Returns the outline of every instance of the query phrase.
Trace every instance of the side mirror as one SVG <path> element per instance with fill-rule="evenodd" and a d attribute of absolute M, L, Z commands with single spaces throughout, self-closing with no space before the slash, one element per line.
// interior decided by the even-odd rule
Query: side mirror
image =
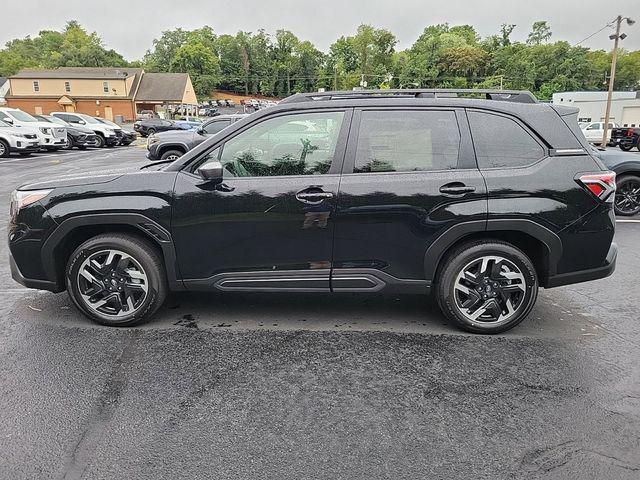
<path fill-rule="evenodd" d="M 196 133 L 200 135 L 206 135 L 206 133 L 204 129 L 205 128 L 200 127 L 196 129 Z"/>
<path fill-rule="evenodd" d="M 15 124 L 14 123 L 14 120 L 11 118 L 8 117 L 4 119 L 5 122 L 11 125 Z"/>
<path fill-rule="evenodd" d="M 87 124 L 86 123 L 84 120 L 80 120 L 79 119 L 78 124 L 83 125 Z"/>
<path fill-rule="evenodd" d="M 223 179 L 223 167 L 221 163 L 217 161 L 210 161 L 199 167 L 197 171 L 202 178 L 206 181 L 211 182 L 217 184 L 221 183 Z"/>

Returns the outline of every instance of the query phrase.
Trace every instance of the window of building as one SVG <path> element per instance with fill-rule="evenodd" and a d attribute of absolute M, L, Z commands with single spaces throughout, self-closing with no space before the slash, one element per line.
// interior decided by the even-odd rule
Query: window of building
<path fill-rule="evenodd" d="M 471 111 L 468 114 L 479 168 L 521 167 L 533 164 L 544 157 L 545 149 L 515 120 L 503 116 Z"/>
<path fill-rule="evenodd" d="M 460 139 L 460 135 L 455 111 L 428 111 L 424 110 L 388 111 L 379 111 L 363 111 L 361 119 L 355 158 L 354 173 L 431 171 L 453 169 L 457 167 Z"/>
<path fill-rule="evenodd" d="M 103 84 L 103 92 L 105 93 L 109 93 L 109 83 L 106 81 L 104 81 Z"/>
<path fill-rule="evenodd" d="M 64 85 L 65 87 L 65 91 L 66 93 L 70 93 L 71 91 L 71 86 L 69 81 L 65 81 Z"/>
<path fill-rule="evenodd" d="M 331 166 L 345 112 L 319 112 L 315 113 L 294 114 L 267 119 L 232 138 L 224 144 L 220 159 L 226 175 L 240 177 L 307 175 L 327 174 Z"/>
<path fill-rule="evenodd" d="M 33 86 L 34 92 L 39 92 L 40 90 L 40 86 L 39 81 L 35 80 L 37 81 L 33 81 Z"/>

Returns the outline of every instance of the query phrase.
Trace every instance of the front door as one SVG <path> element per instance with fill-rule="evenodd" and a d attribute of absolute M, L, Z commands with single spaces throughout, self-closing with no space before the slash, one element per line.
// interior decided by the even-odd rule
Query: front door
<path fill-rule="evenodd" d="M 177 177 L 172 218 L 172 229 L 180 271 L 187 287 L 192 289 L 249 290 L 282 290 L 329 291 L 335 209 L 342 162 L 351 114 L 350 110 L 271 115 L 241 130 L 203 154 Z M 223 183 L 215 187 L 204 181 L 197 173 L 198 166 L 217 158 L 226 168 Z"/>
<path fill-rule="evenodd" d="M 110 121 L 113 121 L 113 112 L 112 107 L 108 106 L 105 106 L 104 108 L 105 118 Z"/>
<path fill-rule="evenodd" d="M 477 168 L 467 121 L 463 110 L 406 108 L 402 109 L 364 109 L 354 114 L 341 184 L 336 224 L 332 282 L 333 291 L 373 290 L 426 292 L 433 273 L 428 271 L 427 250 L 447 229 L 463 222 L 480 230 L 484 229 L 487 213 L 486 184 Z"/>

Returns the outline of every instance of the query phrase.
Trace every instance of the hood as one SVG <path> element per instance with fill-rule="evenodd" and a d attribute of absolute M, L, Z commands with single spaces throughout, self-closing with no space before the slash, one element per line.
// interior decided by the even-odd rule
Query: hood
<path fill-rule="evenodd" d="M 25 127 L 17 126 L 12 126 L 8 127 L 0 126 L 0 131 L 3 131 L 9 133 L 16 133 L 23 134 L 27 133 L 32 134 L 36 134 L 36 136 L 39 132 L 40 131 L 36 128 Z"/>
<path fill-rule="evenodd" d="M 622 165 L 633 164 L 640 170 L 640 156 L 631 152 L 626 152 L 616 149 L 598 150 L 597 148 L 594 153 L 602 162 L 606 167 L 613 170 Z"/>
<path fill-rule="evenodd" d="M 78 186 L 102 184 L 110 182 L 128 173 L 140 172 L 139 167 L 134 166 L 124 168 L 105 170 L 101 170 L 93 172 L 84 172 L 83 175 L 62 175 L 46 181 L 28 184 L 20 186 L 17 190 L 32 190 L 47 189 Z"/>
<path fill-rule="evenodd" d="M 196 137 L 202 137 L 202 139 L 207 138 L 200 135 L 194 130 L 169 130 L 171 131 L 160 132 L 153 135 L 157 138 L 162 142 L 174 142 L 189 143 L 193 141 Z"/>

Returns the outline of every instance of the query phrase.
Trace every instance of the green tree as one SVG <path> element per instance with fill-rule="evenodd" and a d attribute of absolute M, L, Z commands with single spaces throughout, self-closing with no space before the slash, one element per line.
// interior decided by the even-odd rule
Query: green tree
<path fill-rule="evenodd" d="M 533 23 L 531 32 L 529 34 L 527 40 L 527 44 L 534 45 L 538 45 L 545 42 L 551 38 L 552 34 L 551 30 L 546 21 L 537 21 Z"/>

